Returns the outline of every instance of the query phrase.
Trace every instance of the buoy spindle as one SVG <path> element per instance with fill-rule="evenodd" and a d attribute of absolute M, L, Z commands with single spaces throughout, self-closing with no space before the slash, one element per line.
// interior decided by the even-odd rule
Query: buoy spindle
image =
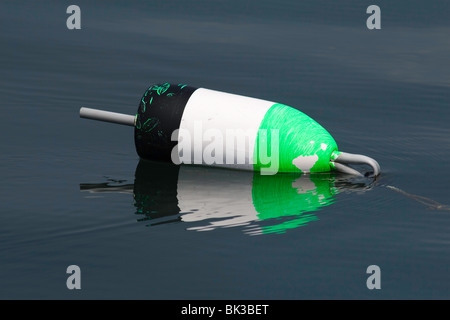
<path fill-rule="evenodd" d="M 93 120 L 97 120 L 101 121 L 114 123 L 131 126 L 135 127 L 135 116 L 112 112 L 95 109 L 87 108 L 84 107 L 80 109 L 80 117 L 89 119 Z"/>

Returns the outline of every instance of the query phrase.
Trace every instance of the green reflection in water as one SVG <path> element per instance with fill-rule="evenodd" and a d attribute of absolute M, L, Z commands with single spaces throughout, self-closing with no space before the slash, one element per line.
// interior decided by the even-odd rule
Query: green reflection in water
<path fill-rule="evenodd" d="M 262 227 L 263 233 L 281 233 L 287 230 L 303 226 L 312 221 L 319 220 L 314 212 L 333 203 L 338 190 L 334 185 L 335 179 L 328 174 L 306 175 L 279 174 L 271 176 L 265 176 L 255 173 L 253 177 L 253 186 L 252 190 L 253 204 L 260 220 L 283 218 L 291 218 L 282 220 L 280 223 Z"/>

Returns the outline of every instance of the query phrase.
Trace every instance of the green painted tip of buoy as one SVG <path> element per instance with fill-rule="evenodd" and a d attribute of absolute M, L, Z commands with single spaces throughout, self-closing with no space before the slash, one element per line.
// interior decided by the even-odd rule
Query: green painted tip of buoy
<path fill-rule="evenodd" d="M 262 145 L 268 144 L 267 150 L 275 150 L 278 146 L 279 162 L 279 172 L 298 172 L 303 173 L 326 172 L 331 171 L 331 165 L 332 155 L 337 149 L 337 144 L 333 138 L 323 127 L 310 117 L 298 110 L 282 104 L 274 104 L 268 111 L 264 117 L 260 127 L 260 132 L 263 136 L 258 135 L 258 143 L 255 149 L 260 149 Z M 261 157 L 261 152 L 254 150 L 258 156 L 258 160 L 255 165 L 255 169 L 260 170 L 269 166 Z M 270 137 L 274 129 L 278 131 L 279 138 L 278 144 L 275 148 L 271 145 L 272 137 Z"/>

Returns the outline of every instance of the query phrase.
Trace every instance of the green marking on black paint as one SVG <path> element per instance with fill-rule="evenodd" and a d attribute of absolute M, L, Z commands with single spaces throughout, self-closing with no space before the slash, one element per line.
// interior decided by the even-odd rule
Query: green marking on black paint
<path fill-rule="evenodd" d="M 149 91 L 146 91 L 146 92 L 141 100 L 142 104 L 143 104 L 141 108 L 141 112 L 144 113 L 146 110 L 146 103 L 144 99 L 146 98 Z M 148 103 L 148 106 L 150 106 L 152 102 L 153 98 L 154 97 L 151 97 Z M 150 94 L 151 96 L 151 93 Z"/>
<path fill-rule="evenodd" d="M 151 90 L 152 90 L 156 91 L 158 95 L 160 95 L 167 91 L 167 90 L 170 86 L 169 82 L 164 84 L 160 85 L 154 85 Z"/>
<path fill-rule="evenodd" d="M 159 123 L 159 119 L 149 118 L 142 126 L 142 130 L 145 132 L 149 132 L 153 130 Z"/>
<path fill-rule="evenodd" d="M 146 102 L 144 100 L 144 96 L 141 100 L 142 103 L 141 112 L 144 113 L 146 109 Z"/>
<path fill-rule="evenodd" d="M 186 85 L 180 84 L 177 85 L 182 87 L 180 89 L 180 90 L 184 88 L 185 86 L 186 88 Z"/>

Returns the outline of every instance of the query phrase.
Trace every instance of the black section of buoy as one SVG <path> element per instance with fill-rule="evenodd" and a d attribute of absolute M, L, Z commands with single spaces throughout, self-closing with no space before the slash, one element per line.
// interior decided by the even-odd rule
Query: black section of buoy
<path fill-rule="evenodd" d="M 197 88 L 181 84 L 174 84 L 164 83 L 150 86 L 144 94 L 139 105 L 136 117 L 134 134 L 136 150 L 139 156 L 144 159 L 162 161 L 170 161 L 172 149 L 176 146 L 177 141 L 171 141 L 171 136 L 174 130 L 179 129 L 182 116 L 187 102 L 192 94 Z"/>
<path fill-rule="evenodd" d="M 155 162 L 141 159 L 139 162 L 135 172 L 135 178 L 133 191 L 134 197 L 134 205 L 136 208 L 136 214 L 140 215 L 140 220 L 152 220 L 160 218 L 164 218 L 168 221 L 176 221 L 179 219 L 178 215 L 180 212 L 178 205 L 177 191 L 179 170 L 180 166 L 171 163 L 159 162 Z"/>

